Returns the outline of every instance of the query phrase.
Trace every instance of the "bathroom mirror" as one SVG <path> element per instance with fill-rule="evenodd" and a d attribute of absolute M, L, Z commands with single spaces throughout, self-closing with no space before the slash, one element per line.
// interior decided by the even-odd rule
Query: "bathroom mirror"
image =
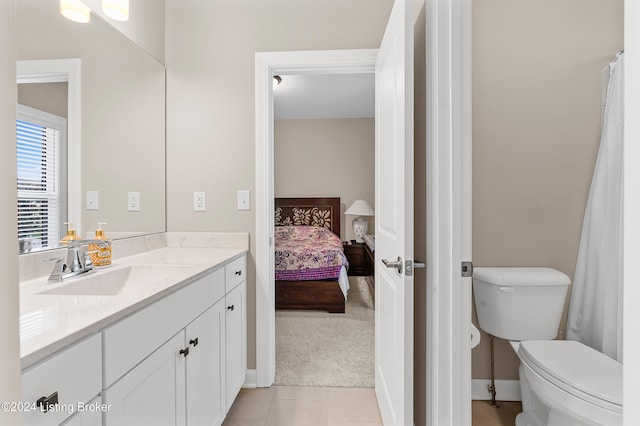
<path fill-rule="evenodd" d="M 66 186 L 70 203 L 67 217 L 74 220 L 79 235 L 86 238 L 96 227 L 96 222 L 106 222 L 106 234 L 112 238 L 161 232 L 165 230 L 165 68 L 143 50 L 98 16 L 92 14 L 90 23 L 80 24 L 68 20 L 59 13 L 57 0 L 18 0 L 16 10 L 16 54 L 18 61 L 65 60 L 78 60 L 80 69 L 79 123 L 74 123 L 70 116 L 67 125 L 69 129 L 77 129 L 79 149 L 76 156 L 69 154 L 69 181 Z M 53 98 L 60 98 L 60 83 L 54 80 L 57 84 L 19 84 L 19 103 L 28 103 L 31 108 L 52 108 Z M 131 204 L 131 195 L 137 196 L 137 206 Z M 56 240 L 45 245 L 52 248 L 58 245 Z M 98 199 L 86 199 L 88 191 Z"/>

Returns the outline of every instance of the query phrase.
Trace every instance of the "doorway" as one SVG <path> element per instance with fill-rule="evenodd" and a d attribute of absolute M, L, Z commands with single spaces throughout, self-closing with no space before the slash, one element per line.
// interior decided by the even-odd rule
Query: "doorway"
<path fill-rule="evenodd" d="M 256 54 L 256 177 L 256 286 L 256 358 L 257 373 L 256 380 L 258 386 L 269 386 L 275 381 L 275 307 L 273 233 L 274 225 L 274 169 L 273 93 L 270 85 L 274 75 L 332 73 L 338 74 L 361 73 L 374 73 L 377 49 L 360 50 L 323 51 L 313 52 L 269 52 Z"/>
<path fill-rule="evenodd" d="M 274 77 L 274 192 L 276 199 L 275 260 L 276 268 L 276 283 L 276 302 L 281 309 L 276 309 L 276 373 L 274 385 L 374 388 L 374 302 L 368 283 L 369 268 L 365 267 L 365 242 L 357 242 L 352 222 L 357 216 L 352 215 L 353 202 L 374 204 L 375 182 L 375 140 L 374 105 L 375 81 L 373 72 L 344 74 L 319 72 L 311 74 L 287 74 Z M 283 307 L 283 293 L 297 278 L 289 275 L 302 266 L 314 269 L 329 267 L 323 262 L 344 262 L 348 262 L 348 268 L 337 277 L 342 296 L 346 293 L 344 313 L 330 313 L 319 306 L 296 307 L 291 305 Z M 334 212 L 325 211 L 331 222 L 313 220 L 313 216 L 304 215 L 330 201 L 339 208 Z M 322 286 L 311 289 L 309 282 L 302 282 L 306 294 L 321 297 Z M 373 216 L 367 216 L 368 234 L 374 234 Z M 288 203 L 306 206 L 312 210 L 289 210 Z M 319 230 L 316 226 L 331 226 L 331 231 Z M 313 232 L 313 246 L 308 240 Z M 333 287 L 335 283 L 328 282 L 324 286 Z M 326 238 L 323 245 L 317 240 Z"/>
<path fill-rule="evenodd" d="M 427 202 L 427 265 L 427 322 L 426 327 L 427 349 L 426 400 L 416 401 L 416 406 L 426 407 L 428 425 L 470 424 L 470 279 L 460 276 L 461 261 L 470 259 L 470 200 L 463 197 L 470 192 L 470 75 L 470 2 L 464 1 L 463 7 L 445 2 L 427 0 L 425 8 L 433 11 L 426 14 L 426 80 Z M 260 387 L 270 387 L 275 377 L 275 350 L 272 337 L 275 331 L 274 309 L 275 295 L 272 284 L 273 270 L 273 175 L 269 172 L 273 166 L 273 130 L 270 126 L 273 119 L 271 84 L 273 75 L 299 71 L 310 72 L 336 69 L 340 72 L 374 70 L 377 50 L 358 50 L 354 51 L 278 52 L 256 54 L 256 314 L 256 384 Z M 399 399 L 412 406 L 413 397 Z"/>

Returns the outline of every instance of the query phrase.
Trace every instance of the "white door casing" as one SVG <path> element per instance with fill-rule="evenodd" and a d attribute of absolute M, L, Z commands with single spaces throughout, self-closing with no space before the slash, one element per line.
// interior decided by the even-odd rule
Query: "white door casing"
<path fill-rule="evenodd" d="M 81 135 L 82 125 L 81 90 L 82 86 L 81 59 L 76 58 L 58 59 L 16 61 L 16 79 L 18 84 L 25 84 L 63 82 L 67 82 L 67 169 L 66 173 L 67 197 L 66 203 L 67 221 L 73 222 L 76 229 L 82 229 L 81 216 L 81 184 L 82 180 L 81 171 L 82 160 L 81 153 Z"/>
<path fill-rule="evenodd" d="M 471 261 L 471 176 L 472 172 L 471 115 L 471 0 L 426 0 L 427 116 L 426 128 L 427 144 L 427 319 L 427 422 L 428 426 L 463 426 L 471 424 L 471 346 L 470 333 L 471 311 L 471 277 L 461 277 L 461 261 Z"/>
<path fill-rule="evenodd" d="M 459 277 L 460 260 L 471 260 L 471 7 L 470 0 L 426 0 L 427 76 L 427 251 L 427 401 L 416 401 L 427 404 L 427 426 L 467 425 L 471 423 L 470 358 L 471 279 Z M 273 266 L 273 107 L 271 88 L 272 76 L 276 74 L 311 72 L 360 72 L 374 67 L 377 50 L 342 50 L 344 51 L 277 52 L 256 53 L 256 351 L 256 386 L 271 386 L 275 377 L 275 324 Z"/>
<path fill-rule="evenodd" d="M 317 73 L 374 73 L 378 49 L 358 49 L 354 50 L 269 52 L 259 52 L 255 54 L 256 128 L 256 193 L 255 197 L 256 221 L 256 249 L 255 254 L 256 276 L 256 387 L 267 387 L 273 384 L 275 377 L 275 297 L 273 240 L 274 228 L 274 173 L 273 108 L 272 79 L 274 75 Z"/>
<path fill-rule="evenodd" d="M 376 98 L 375 115 L 376 136 L 375 159 L 375 200 L 376 210 L 375 291 L 375 389 L 383 423 L 391 425 L 413 425 L 413 366 L 414 286 L 413 272 L 414 205 L 413 108 L 413 19 L 410 1 L 395 0 L 376 62 Z M 399 263 L 399 269 L 385 267 L 383 260 Z"/>

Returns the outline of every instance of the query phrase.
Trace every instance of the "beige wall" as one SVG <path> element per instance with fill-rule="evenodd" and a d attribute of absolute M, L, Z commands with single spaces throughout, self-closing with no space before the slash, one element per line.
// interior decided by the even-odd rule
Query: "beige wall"
<path fill-rule="evenodd" d="M 0 401 L 20 401 L 20 382 L 19 329 L 18 320 L 19 316 L 18 281 L 16 198 L 15 178 L 16 174 L 15 121 L 16 87 L 15 83 L 14 16 L 14 1 L 0 2 L 0 38 L 3 42 L 3 46 L 0 50 L 0 141 L 0 197 L 3 201 L 0 205 L 0 237 L 0 267 L 2 274 L 0 289 L 0 370 Z M 0 410 L 0 425 L 20 425 L 20 414 Z"/>
<path fill-rule="evenodd" d="M 623 46 L 623 0 L 585 0 L 518 2 L 507 0 L 478 0 L 473 3 L 473 257 L 475 266 L 551 266 L 573 277 L 583 216 L 599 142 L 601 89 L 600 71 Z M 497 340 L 496 378 L 517 379 L 517 358 L 506 342 Z M 473 350 L 473 378 L 489 378 L 489 338 L 483 333 L 481 344 Z M 565 335 L 566 307 L 559 336 Z"/>
<path fill-rule="evenodd" d="M 165 35 L 165 30 L 164 26 L 165 16 L 165 0 L 137 0 L 129 2 L 130 13 L 128 21 L 117 21 L 106 16 L 102 11 L 102 0 L 84 0 L 84 3 L 103 19 L 139 46 L 160 63 L 164 65 L 165 45 L 164 41 Z"/>
<path fill-rule="evenodd" d="M 344 216 L 345 211 L 356 199 L 364 199 L 373 207 L 375 203 L 375 170 L 374 155 L 375 135 L 374 118 L 353 119 L 275 120 L 274 139 L 275 150 L 274 163 L 275 169 L 274 184 L 276 197 L 341 197 L 341 239 L 346 240 L 355 239 L 352 223 L 354 216 Z M 372 234 L 376 226 L 373 217 L 366 217 L 369 223 L 369 230 Z"/>
<path fill-rule="evenodd" d="M 59 117 L 67 118 L 68 92 L 68 85 L 65 81 L 60 83 L 40 83 L 18 84 L 18 103 L 42 111 L 55 115 Z"/>
<path fill-rule="evenodd" d="M 275 51 L 362 48 L 378 48 L 392 4 L 392 0 L 372 1 L 366 0 L 325 0 L 224 1 L 166 0 L 167 123 L 167 225 L 169 231 L 242 231 L 251 233 L 251 247 L 248 262 L 248 368 L 255 368 L 255 266 L 253 261 L 255 250 L 255 211 L 236 211 L 236 191 L 243 189 L 255 190 L 255 142 L 254 53 L 262 51 Z M 208 210 L 204 212 L 193 212 L 193 191 L 206 191 Z"/>

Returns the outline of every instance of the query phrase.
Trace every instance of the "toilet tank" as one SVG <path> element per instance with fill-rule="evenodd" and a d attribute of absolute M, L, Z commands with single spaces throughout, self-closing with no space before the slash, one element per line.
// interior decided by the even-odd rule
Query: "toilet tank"
<path fill-rule="evenodd" d="M 567 275 L 554 269 L 538 267 L 510 267 L 506 268 L 490 267 L 476 267 L 473 272 L 473 291 L 480 328 L 491 335 L 509 340 L 550 340 L 556 338 L 570 280 Z"/>

